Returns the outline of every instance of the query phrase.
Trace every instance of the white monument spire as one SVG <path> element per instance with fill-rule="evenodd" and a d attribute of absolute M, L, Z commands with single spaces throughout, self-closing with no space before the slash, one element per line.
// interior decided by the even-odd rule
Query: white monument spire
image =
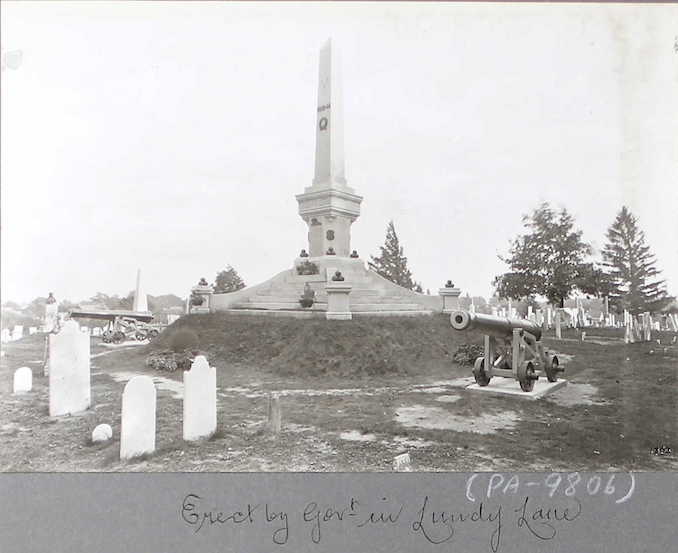
<path fill-rule="evenodd" d="M 331 38 L 328 40 L 320 51 L 316 135 L 315 172 L 312 186 L 319 187 L 346 186 L 344 161 L 343 112 L 340 69 L 340 64 L 337 52 L 332 50 Z"/>
<path fill-rule="evenodd" d="M 138 312 L 148 312 L 147 295 L 143 291 L 141 285 L 141 270 L 138 268 L 136 286 L 133 305 L 133 311 Z"/>
<path fill-rule="evenodd" d="M 315 132 L 316 136 L 315 171 L 312 185 L 305 188 L 304 193 L 297 196 L 300 215 L 309 226 L 309 254 L 312 258 L 331 254 L 347 258 L 350 254 L 350 227 L 360 214 L 360 204 L 362 200 L 346 183 L 344 167 L 343 118 L 340 68 L 337 53 L 329 39 L 320 50 L 317 115 Z"/>

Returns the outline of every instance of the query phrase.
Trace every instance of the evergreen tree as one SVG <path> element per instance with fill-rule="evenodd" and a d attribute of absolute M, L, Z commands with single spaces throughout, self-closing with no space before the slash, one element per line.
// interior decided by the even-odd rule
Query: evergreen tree
<path fill-rule="evenodd" d="M 602 252 L 602 259 L 611 283 L 610 303 L 619 309 L 627 309 L 635 315 L 646 311 L 655 312 L 661 310 L 675 299 L 668 295 L 663 281 L 656 278 L 661 272 L 655 267 L 656 260 L 645 240 L 644 232 L 638 228 L 636 217 L 624 205 L 612 225 L 608 229 L 606 236 L 608 241 Z"/>
<path fill-rule="evenodd" d="M 400 244 L 394 225 L 393 221 L 390 221 L 387 227 L 385 245 L 380 247 L 381 252 L 378 257 L 371 256 L 371 262 L 368 262 L 369 267 L 383 277 L 392 282 L 410 290 L 414 289 L 416 285 L 412 277 L 412 273 L 407 266 L 407 258 L 403 254 L 403 248 Z"/>
<path fill-rule="evenodd" d="M 218 273 L 215 280 L 215 292 L 220 293 L 234 292 L 245 287 L 245 283 L 235 269 L 229 265 L 226 269 Z"/>
<path fill-rule="evenodd" d="M 523 216 L 523 224 L 528 230 L 527 234 L 520 235 L 513 241 L 507 258 L 499 257 L 510 266 L 510 272 L 495 277 L 494 286 L 500 297 L 519 299 L 537 295 L 544 296 L 555 306 L 564 308 L 564 302 L 580 284 L 582 271 L 588 266 L 583 262 L 591 252 L 591 247 L 581 239 L 582 231 L 574 230 L 574 219 L 564 208 L 557 212 L 550 207 L 548 203 L 543 203 L 529 215 Z"/>

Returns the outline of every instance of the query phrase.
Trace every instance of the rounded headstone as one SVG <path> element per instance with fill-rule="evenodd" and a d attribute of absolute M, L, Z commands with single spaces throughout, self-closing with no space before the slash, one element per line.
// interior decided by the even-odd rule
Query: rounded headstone
<path fill-rule="evenodd" d="M 92 442 L 96 443 L 106 441 L 112 438 L 113 432 L 111 426 L 107 424 L 100 424 L 93 430 L 92 435 Z"/>
<path fill-rule="evenodd" d="M 156 414 L 156 390 L 152 379 L 144 374 L 132 378 L 125 386 L 122 398 L 122 409 L 120 439 L 120 459 L 125 460 L 155 452 Z"/>
<path fill-rule="evenodd" d="M 14 372 L 13 390 L 14 394 L 17 394 L 29 392 L 32 390 L 32 370 L 28 367 L 22 367 L 18 369 Z"/>

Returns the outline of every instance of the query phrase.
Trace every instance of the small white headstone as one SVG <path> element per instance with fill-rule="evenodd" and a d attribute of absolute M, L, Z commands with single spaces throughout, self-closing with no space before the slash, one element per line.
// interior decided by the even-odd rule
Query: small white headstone
<path fill-rule="evenodd" d="M 18 340 L 22 338 L 23 334 L 23 325 L 15 325 L 12 332 L 12 340 Z"/>
<path fill-rule="evenodd" d="M 76 413 L 88 409 L 91 402 L 90 375 L 90 342 L 88 337 L 79 330 L 77 322 L 71 320 L 65 322 L 60 332 L 49 336 L 49 408 L 50 416 L 57 416 Z"/>
<path fill-rule="evenodd" d="M 393 470 L 397 472 L 408 472 L 412 471 L 411 462 L 409 453 L 405 453 L 395 457 L 393 461 Z"/>
<path fill-rule="evenodd" d="M 33 334 L 37 333 L 37 327 L 29 327 L 29 335 L 33 335 Z"/>
<path fill-rule="evenodd" d="M 268 427 L 271 432 L 276 435 L 281 433 L 282 428 L 282 415 L 281 411 L 280 398 L 278 392 L 271 392 L 268 396 Z"/>
<path fill-rule="evenodd" d="M 106 441 L 112 438 L 113 432 L 111 426 L 107 424 L 100 424 L 96 426 L 92 433 L 92 442 L 96 443 Z"/>
<path fill-rule="evenodd" d="M 156 390 L 152 379 L 147 376 L 134 376 L 126 385 L 123 392 L 120 443 L 120 459 L 125 460 L 155 452 L 156 416 Z"/>
<path fill-rule="evenodd" d="M 183 373 L 184 390 L 183 407 L 183 440 L 196 440 L 212 436 L 216 430 L 217 422 L 216 395 L 216 369 L 210 366 L 205 356 L 199 355 L 194 360 L 190 370 Z"/>
<path fill-rule="evenodd" d="M 28 367 L 22 367 L 18 369 L 14 372 L 13 390 L 14 394 L 19 394 L 32 391 L 32 370 Z"/>

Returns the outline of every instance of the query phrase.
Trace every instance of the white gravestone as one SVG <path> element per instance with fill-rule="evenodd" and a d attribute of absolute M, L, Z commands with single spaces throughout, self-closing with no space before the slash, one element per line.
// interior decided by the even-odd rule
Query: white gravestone
<path fill-rule="evenodd" d="M 23 335 L 23 326 L 21 325 L 16 325 L 13 330 L 12 335 L 12 340 L 15 341 L 21 339 Z"/>
<path fill-rule="evenodd" d="M 155 452 L 156 418 L 156 390 L 151 378 L 147 376 L 134 376 L 126 385 L 123 392 L 120 443 L 120 459 L 125 460 Z"/>
<path fill-rule="evenodd" d="M 29 327 L 29 335 L 33 335 L 33 334 L 37 333 L 37 327 Z"/>
<path fill-rule="evenodd" d="M 19 394 L 29 392 L 32 390 L 32 370 L 28 367 L 21 367 L 15 371 L 14 375 L 13 388 L 13 394 Z"/>
<path fill-rule="evenodd" d="M 110 425 L 106 424 L 100 424 L 95 427 L 92 433 L 92 443 L 104 442 L 112 438 L 113 431 Z"/>
<path fill-rule="evenodd" d="M 393 470 L 397 472 L 408 472 L 412 471 L 411 460 L 409 453 L 405 453 L 399 455 L 394 458 L 393 463 Z"/>
<path fill-rule="evenodd" d="M 199 355 L 194 360 L 190 370 L 183 373 L 184 390 L 183 405 L 183 439 L 189 441 L 211 437 L 216 430 L 217 422 L 216 395 L 216 369 L 210 366 L 205 356 Z"/>
<path fill-rule="evenodd" d="M 57 416 L 75 413 L 89 409 L 91 401 L 90 376 L 90 342 L 88 337 L 79 330 L 77 322 L 71 320 L 66 322 L 59 333 L 50 335 L 49 340 L 49 408 L 50 416 Z"/>

